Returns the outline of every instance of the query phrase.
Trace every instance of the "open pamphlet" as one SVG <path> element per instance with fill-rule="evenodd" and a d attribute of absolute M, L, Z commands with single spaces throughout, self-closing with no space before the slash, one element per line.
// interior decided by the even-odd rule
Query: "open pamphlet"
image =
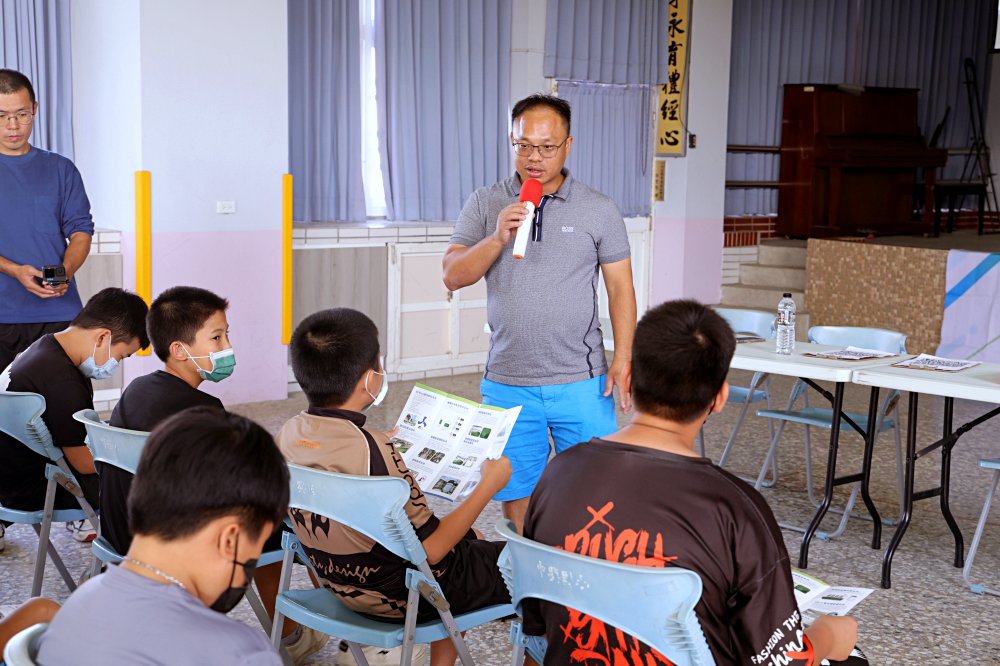
<path fill-rule="evenodd" d="M 863 348 L 850 346 L 843 349 L 805 353 L 804 355 L 809 356 L 839 360 L 847 360 L 854 361 L 893 357 L 898 355 L 898 354 Z"/>
<path fill-rule="evenodd" d="M 809 626 L 821 615 L 829 615 L 842 616 L 847 614 L 874 590 L 867 588 L 845 587 L 834 587 L 797 569 L 792 569 L 792 579 L 797 603 L 802 614 L 803 626 Z"/>
<path fill-rule="evenodd" d="M 506 410 L 493 406 L 485 405 L 417 383 L 414 387 L 396 423 L 399 430 L 392 441 L 424 492 L 449 500 L 459 499 L 470 493 L 480 480 L 480 468 L 484 460 L 500 457 L 521 409 L 520 405 Z"/>
<path fill-rule="evenodd" d="M 977 366 L 981 362 L 956 359 L 951 359 L 925 354 L 921 354 L 913 358 L 893 364 L 896 367 L 905 367 L 917 369 L 950 372 L 956 372 Z"/>

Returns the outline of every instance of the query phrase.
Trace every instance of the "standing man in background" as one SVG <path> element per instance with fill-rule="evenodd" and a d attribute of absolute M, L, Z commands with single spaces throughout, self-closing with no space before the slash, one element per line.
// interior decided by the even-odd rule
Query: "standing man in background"
<path fill-rule="evenodd" d="M 504 452 L 514 468 L 510 483 L 494 498 L 503 501 L 504 515 L 522 527 L 529 497 L 550 456 L 549 433 L 558 453 L 573 445 L 617 431 L 613 388 L 617 386 L 623 411 L 630 408 L 631 347 L 636 321 L 636 307 L 626 227 L 613 200 L 574 179 L 564 165 L 572 145 L 570 104 L 550 95 L 532 95 L 514 105 L 510 138 L 515 158 L 516 175 L 472 194 L 461 213 L 443 261 L 444 284 L 452 292 L 486 277 L 488 321 L 493 334 L 481 389 L 485 403 L 505 408 L 520 405 L 524 407 Z M 598 311 L 598 274 L 601 270 L 607 288 L 615 349 L 611 366 L 607 366 Z M 537 179 L 542 185 L 542 199 L 533 218 L 519 198 L 522 185 L 528 179 Z M 514 259 L 510 242 L 522 224 L 533 226 L 524 259 Z"/>
<path fill-rule="evenodd" d="M 25 75 L 13 70 L 0 68 L 0 373 L 12 362 L 15 356 L 45 334 L 63 331 L 82 308 L 74 276 L 88 256 L 94 229 L 89 202 L 79 172 L 71 161 L 63 156 L 33 147 L 29 143 L 38 107 L 32 83 Z M 50 282 L 42 280 L 44 266 L 63 266 L 66 272 Z"/>

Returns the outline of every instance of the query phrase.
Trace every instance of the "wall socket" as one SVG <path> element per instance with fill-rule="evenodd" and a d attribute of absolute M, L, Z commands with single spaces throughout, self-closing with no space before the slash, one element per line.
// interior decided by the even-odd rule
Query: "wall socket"
<path fill-rule="evenodd" d="M 216 201 L 216 210 L 217 214 L 235 214 L 237 209 L 236 208 L 236 201 Z"/>
<path fill-rule="evenodd" d="M 689 134 L 688 140 L 689 148 L 694 149 L 697 145 L 697 135 L 692 133 L 693 134 Z"/>

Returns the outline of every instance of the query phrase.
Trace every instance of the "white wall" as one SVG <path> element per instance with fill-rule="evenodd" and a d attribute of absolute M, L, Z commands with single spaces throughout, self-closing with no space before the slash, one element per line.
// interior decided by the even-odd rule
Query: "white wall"
<path fill-rule="evenodd" d="M 548 81 L 543 74 L 544 44 L 545 37 L 546 3 L 539 0 L 513 0 L 511 46 L 511 67 L 510 100 L 512 105 L 517 101 L 534 93 L 543 93 L 548 91 Z"/>
<path fill-rule="evenodd" d="M 76 164 L 82 175 L 91 203 L 95 223 L 98 227 L 125 230 L 134 229 L 134 172 L 142 167 L 140 39 L 138 0 L 74 0 L 70 7 L 73 79 L 73 124 Z"/>
<path fill-rule="evenodd" d="M 691 3 L 691 28 L 689 51 L 688 102 L 686 117 L 688 130 L 697 136 L 697 147 L 688 149 L 685 157 L 665 159 L 665 200 L 653 205 L 653 251 L 650 306 L 676 297 L 690 297 L 709 303 L 719 303 L 721 291 L 725 175 L 732 15 L 732 0 L 698 0 Z"/>

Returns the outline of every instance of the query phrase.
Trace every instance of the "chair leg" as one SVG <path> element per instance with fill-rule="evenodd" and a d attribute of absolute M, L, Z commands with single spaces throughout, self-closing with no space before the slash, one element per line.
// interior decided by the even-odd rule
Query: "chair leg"
<path fill-rule="evenodd" d="M 272 623 L 269 617 L 261 599 L 255 588 L 252 586 L 247 589 L 245 596 L 247 601 L 258 620 L 265 634 L 270 635 L 272 631 Z"/>
<path fill-rule="evenodd" d="M 360 645 L 356 643 L 348 641 L 349 648 L 358 666 L 369 666 L 369 663 Z"/>
<path fill-rule="evenodd" d="M 905 500 L 905 489 L 904 470 L 903 453 L 900 428 L 900 416 L 897 409 L 894 431 L 896 447 L 897 477 L 897 483 L 900 503 L 899 505 L 901 510 Z"/>
<path fill-rule="evenodd" d="M 404 639 L 402 647 L 400 666 L 409 666 L 412 661 L 412 652 L 415 639 L 415 629 L 420 598 L 419 593 L 416 588 L 410 588 L 408 592 L 407 609 L 404 621 Z"/>
<path fill-rule="evenodd" d="M 516 619 L 512 622 L 510 639 L 513 647 L 511 662 L 511 666 L 521 666 L 524 664 L 525 652 L 525 642 L 522 630 L 521 619 Z"/>
<path fill-rule="evenodd" d="M 982 511 L 963 570 L 963 579 L 972 591 L 978 594 L 987 594 L 1000 596 L 1000 590 L 987 587 L 981 584 L 974 583 L 970 580 L 973 563 L 983 533 L 985 529 L 991 507 L 992 501 L 1000 485 L 1000 470 L 995 470 L 993 476 L 992 483 L 987 493 Z"/>
<path fill-rule="evenodd" d="M 783 420 L 777 428 L 774 436 L 771 441 L 768 452 L 754 484 L 754 488 L 759 491 L 763 484 L 768 470 L 772 465 L 774 458 L 776 458 L 776 450 L 785 425 Z"/>
<path fill-rule="evenodd" d="M 48 479 L 44 507 L 43 519 L 40 529 L 38 525 L 34 526 L 39 539 L 39 544 L 36 556 L 35 567 L 31 593 L 32 597 L 40 596 L 46 561 L 46 556 L 50 542 L 49 542 L 56 489 L 56 484 L 54 480 Z"/>
<path fill-rule="evenodd" d="M 279 585 L 275 602 L 275 611 L 273 621 L 271 624 L 271 640 L 272 644 L 277 651 L 281 646 L 281 642 L 284 617 L 278 606 L 278 601 L 277 597 L 289 589 L 292 572 L 292 567 L 294 560 L 294 551 L 290 549 L 286 549 L 283 555 L 281 573 L 279 579 Z"/>

